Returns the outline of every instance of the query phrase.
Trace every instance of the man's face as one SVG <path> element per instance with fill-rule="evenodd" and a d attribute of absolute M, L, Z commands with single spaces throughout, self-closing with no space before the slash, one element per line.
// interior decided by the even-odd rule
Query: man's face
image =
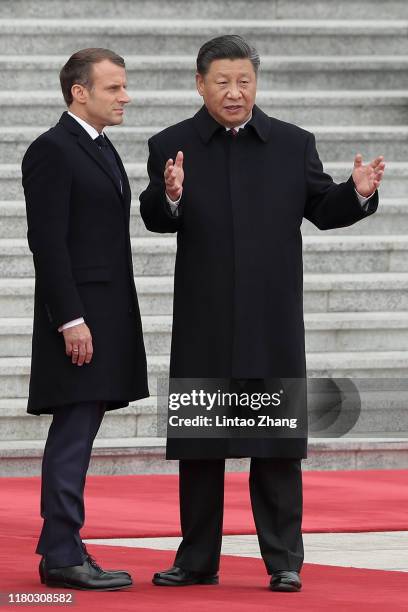
<path fill-rule="evenodd" d="M 126 78 L 126 72 L 124 68 L 115 64 L 108 60 L 104 60 L 93 65 L 91 75 L 92 83 L 89 89 L 84 87 L 81 92 L 78 88 L 78 97 L 76 98 L 84 115 L 84 119 L 100 131 L 106 126 L 117 125 L 123 122 L 124 107 L 130 100 L 126 90 L 127 85 Z"/>
<path fill-rule="evenodd" d="M 206 75 L 196 74 L 196 83 L 198 92 L 202 96 L 209 113 L 221 124 L 227 127 L 235 127 L 241 125 L 250 115 L 255 102 L 257 81 L 255 71 L 249 59 L 221 59 L 212 61 Z"/>

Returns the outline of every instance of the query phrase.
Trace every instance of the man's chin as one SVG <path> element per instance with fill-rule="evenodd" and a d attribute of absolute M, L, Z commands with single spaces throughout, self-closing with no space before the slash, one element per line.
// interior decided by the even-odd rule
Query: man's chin
<path fill-rule="evenodd" d="M 112 117 L 107 125 L 113 126 L 118 125 L 119 125 L 124 122 L 123 121 L 124 118 L 123 115 L 119 115 L 121 116 Z"/>
<path fill-rule="evenodd" d="M 223 114 L 222 119 L 222 124 L 228 127 L 236 127 L 240 125 L 246 121 L 248 114 L 246 113 L 238 112 L 236 113 L 229 113 Z"/>

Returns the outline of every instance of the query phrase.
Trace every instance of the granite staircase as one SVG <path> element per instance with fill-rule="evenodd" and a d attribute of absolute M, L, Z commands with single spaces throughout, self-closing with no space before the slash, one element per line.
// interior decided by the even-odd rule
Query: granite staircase
<path fill-rule="evenodd" d="M 64 107 L 58 81 L 59 68 L 76 49 L 94 46 L 108 47 L 125 56 L 132 104 L 128 106 L 124 125 L 109 131 L 127 167 L 133 190 L 131 227 L 135 272 L 143 319 L 151 389 L 154 394 L 158 377 L 167 375 L 171 327 L 172 277 L 175 249 L 174 237 L 146 233 L 138 211 L 138 194 L 146 185 L 147 138 L 162 128 L 194 113 L 201 103 L 194 87 L 194 58 L 199 47 L 206 39 L 224 33 L 241 33 L 261 52 L 258 104 L 270 114 L 313 130 L 324 166 L 339 182 L 348 178 L 355 153 L 361 152 L 366 160 L 382 153 L 388 161 L 377 214 L 348 229 L 320 232 L 306 221 L 302 227 L 304 239 L 304 305 L 309 375 L 393 380 L 386 394 L 368 386 L 361 394 L 362 414 L 351 435 L 344 438 L 310 438 L 310 458 L 304 462 L 306 468 L 330 468 L 408 467 L 408 431 L 407 394 L 399 382 L 408 378 L 408 5 L 405 1 L 353 0 L 253 0 L 243 1 L 151 0 L 129 1 L 3 0 L 0 4 L 0 71 L 3 80 L 0 95 L 0 475 L 38 475 L 49 418 L 25 415 L 29 375 L 33 296 L 33 266 L 26 240 L 26 225 L 20 166 L 23 153 L 34 138 L 57 121 Z M 157 437 L 156 400 L 154 396 L 106 416 L 95 446 L 92 468 L 93 473 L 173 472 L 176 463 L 164 461 L 164 440 Z M 246 461 L 233 461 L 230 467 L 244 469 Z"/>

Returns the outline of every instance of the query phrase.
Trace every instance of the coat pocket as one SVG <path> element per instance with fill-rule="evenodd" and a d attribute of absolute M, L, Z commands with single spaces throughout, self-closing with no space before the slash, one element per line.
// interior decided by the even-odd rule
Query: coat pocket
<path fill-rule="evenodd" d="M 77 267 L 72 270 L 74 279 L 77 284 L 87 283 L 106 282 L 111 281 L 111 270 L 109 266 L 83 266 Z"/>

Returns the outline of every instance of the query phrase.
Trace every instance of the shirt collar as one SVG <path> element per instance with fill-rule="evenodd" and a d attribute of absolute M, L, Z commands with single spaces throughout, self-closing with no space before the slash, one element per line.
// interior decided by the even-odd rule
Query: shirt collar
<path fill-rule="evenodd" d="M 217 122 L 209 113 L 205 105 L 203 105 L 193 118 L 194 123 L 199 134 L 204 143 L 207 144 L 218 130 L 227 129 Z M 251 127 L 263 142 L 267 142 L 270 136 L 271 124 L 271 119 L 258 107 L 255 104 L 252 110 L 252 116 L 244 125 Z"/>
<path fill-rule="evenodd" d="M 244 128 L 247 123 L 252 119 L 252 111 L 250 116 L 245 122 L 238 126 L 236 126 L 233 128 L 237 131 Z M 232 129 L 229 127 L 224 128 L 228 131 L 229 131 Z"/>
<path fill-rule="evenodd" d="M 79 123 L 86 131 L 93 140 L 94 140 L 100 135 L 98 131 L 96 129 L 81 118 L 69 111 L 67 111 L 68 116 L 69 115 Z M 102 134 L 103 136 L 103 131 Z"/>

